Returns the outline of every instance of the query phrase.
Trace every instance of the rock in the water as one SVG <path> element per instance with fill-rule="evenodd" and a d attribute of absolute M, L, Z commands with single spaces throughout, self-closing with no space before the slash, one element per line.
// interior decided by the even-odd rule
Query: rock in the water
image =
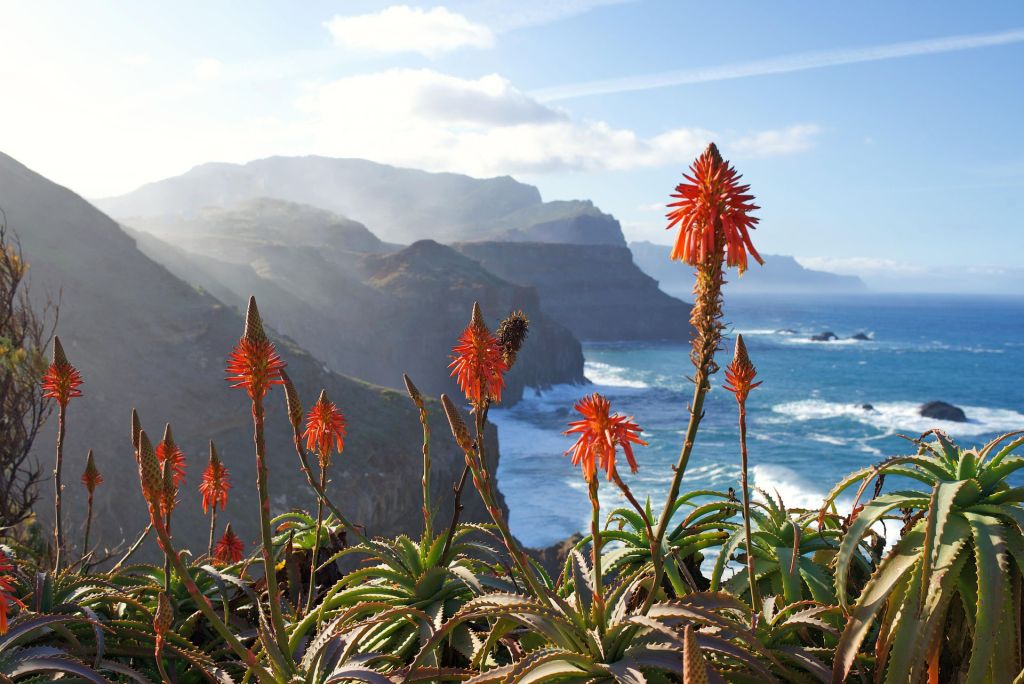
<path fill-rule="evenodd" d="M 875 410 L 872 404 L 868 403 L 861 404 L 861 408 L 866 411 L 873 411 Z"/>
<path fill-rule="evenodd" d="M 850 338 L 859 341 L 870 341 L 872 338 L 864 332 L 859 332 L 855 334 Z"/>
<path fill-rule="evenodd" d="M 837 340 L 839 339 L 835 333 L 831 331 L 826 331 L 819 334 L 813 335 L 810 339 L 817 342 L 827 342 Z"/>
<path fill-rule="evenodd" d="M 934 419 L 955 422 L 967 422 L 967 417 L 962 409 L 951 404 L 941 401 L 932 401 L 921 405 L 919 412 L 921 416 Z"/>

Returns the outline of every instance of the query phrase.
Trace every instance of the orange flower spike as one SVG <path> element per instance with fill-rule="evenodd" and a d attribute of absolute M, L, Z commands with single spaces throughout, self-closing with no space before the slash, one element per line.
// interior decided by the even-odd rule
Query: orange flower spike
<path fill-rule="evenodd" d="M 93 451 L 89 450 L 87 457 L 87 462 L 81 480 L 90 495 L 94 493 L 97 487 L 105 481 L 95 465 Z"/>
<path fill-rule="evenodd" d="M 219 458 L 214 443 L 210 440 L 210 452 L 208 464 L 203 473 L 199 488 L 202 495 L 202 505 L 204 514 L 211 508 L 219 506 L 222 511 L 226 506 L 231 485 L 229 477 L 229 471 Z"/>
<path fill-rule="evenodd" d="M 631 418 L 615 414 L 610 414 L 610 401 L 598 393 L 582 398 L 574 407 L 583 416 L 582 420 L 571 422 L 569 428 L 564 434 L 579 434 L 576 443 L 564 453 L 572 455 L 572 465 L 582 465 L 584 478 L 589 482 L 595 477 L 598 468 L 603 469 L 611 481 L 616 471 L 616 451 L 618 447 L 622 448 L 632 472 L 636 472 L 638 468 L 632 448 L 632 444 L 647 446 L 647 442 L 638 437 L 642 430 Z"/>
<path fill-rule="evenodd" d="M 233 531 L 230 522 L 226 528 L 224 534 L 217 543 L 215 548 L 214 555 L 215 559 L 224 564 L 231 564 L 239 562 L 243 558 L 244 548 L 243 543 Z"/>
<path fill-rule="evenodd" d="M 14 596 L 14 579 L 13 575 L 14 567 L 4 552 L 0 551 L 0 635 L 5 635 L 8 631 L 8 619 L 12 604 L 24 608 L 24 605 L 21 600 Z"/>
<path fill-rule="evenodd" d="M 139 463 L 140 479 L 144 497 L 150 508 L 151 518 L 154 518 L 153 514 L 161 509 L 163 496 L 163 479 L 161 467 L 151 443 L 145 431 L 141 430 L 139 434 Z M 154 524 L 158 523 L 158 518 L 153 520 Z"/>
<path fill-rule="evenodd" d="M 332 443 L 338 454 L 342 453 L 344 446 L 344 438 L 347 433 L 346 421 L 341 411 L 328 398 L 324 389 L 317 401 L 310 410 L 307 416 L 305 435 L 307 449 L 317 454 L 320 460 L 321 468 L 326 468 L 329 464 L 329 459 Z"/>
<path fill-rule="evenodd" d="M 727 252 L 727 266 L 738 268 L 741 275 L 747 268 L 747 252 L 760 264 L 764 263 L 751 241 L 749 231 L 755 229 L 759 219 L 750 214 L 760 208 L 751 202 L 755 197 L 748 193 L 751 186 L 738 183 L 741 177 L 727 161 L 723 160 L 716 146 L 712 142 L 691 166 L 689 174 L 683 174 L 686 181 L 678 185 L 672 197 L 680 200 L 667 205 L 670 209 L 668 229 L 679 226 L 680 230 L 670 258 L 696 266 L 704 262 L 714 250 L 717 231 L 721 231 Z"/>
<path fill-rule="evenodd" d="M 456 377 L 460 388 L 474 406 L 481 405 L 487 398 L 499 403 L 504 384 L 504 374 L 509 368 L 504 358 L 502 346 L 487 328 L 478 303 L 474 303 L 471 321 L 460 336 L 457 345 L 452 349 L 451 376 Z"/>
<path fill-rule="evenodd" d="M 729 364 L 726 369 L 726 383 L 723 387 L 734 394 L 738 403 L 744 404 L 750 391 L 762 384 L 761 382 L 754 382 L 757 372 L 749 357 L 742 335 L 737 335 L 733 360 Z"/>
<path fill-rule="evenodd" d="M 232 388 L 244 388 L 252 399 L 263 398 L 272 385 L 283 384 L 281 372 L 285 365 L 277 354 L 273 344 L 265 334 L 255 300 L 251 296 L 247 312 L 245 329 L 242 337 L 228 358 L 226 373 Z"/>
<path fill-rule="evenodd" d="M 42 380 L 43 398 L 54 398 L 62 408 L 66 407 L 71 398 L 81 397 L 82 393 L 79 388 L 83 383 L 82 377 L 79 371 L 69 363 L 59 339 L 56 335 L 53 339 L 53 359 Z"/>
<path fill-rule="evenodd" d="M 173 625 L 174 614 L 170 601 L 166 592 L 160 592 L 158 596 L 158 603 L 153 620 L 153 626 L 155 637 L 155 655 L 159 658 L 161 654 L 166 635 Z"/>
<path fill-rule="evenodd" d="M 176 489 L 185 479 L 186 466 L 185 455 L 174 441 L 170 423 L 165 425 L 165 432 L 162 440 L 158 445 L 156 451 L 156 456 L 161 466 L 170 458 L 171 467 L 173 474 L 173 484 Z"/>

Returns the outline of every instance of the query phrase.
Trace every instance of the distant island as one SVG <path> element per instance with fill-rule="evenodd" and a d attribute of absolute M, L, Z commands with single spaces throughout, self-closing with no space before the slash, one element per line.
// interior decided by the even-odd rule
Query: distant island
<path fill-rule="evenodd" d="M 839 294 L 867 292 L 868 288 L 864 282 L 858 277 L 808 269 L 801 266 L 793 256 L 762 254 L 765 261 L 764 266 L 753 265 L 741 278 L 731 277 L 726 290 L 731 294 L 804 293 Z M 665 257 L 672 247 L 645 241 L 628 243 L 636 264 L 645 272 L 657 280 L 662 290 L 673 296 L 688 298 L 692 287 L 692 275 L 688 269 L 680 268 Z"/>

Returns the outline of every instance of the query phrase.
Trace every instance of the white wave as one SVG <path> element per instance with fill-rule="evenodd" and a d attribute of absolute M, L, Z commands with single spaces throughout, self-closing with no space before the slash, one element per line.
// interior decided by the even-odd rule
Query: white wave
<path fill-rule="evenodd" d="M 620 367 L 597 361 L 585 361 L 584 368 L 584 374 L 590 381 L 597 385 L 611 387 L 620 387 L 640 389 L 650 388 L 648 384 L 635 377 L 631 369 Z"/>
<path fill-rule="evenodd" d="M 972 436 L 1011 431 L 1024 428 L 1024 414 L 1012 410 L 973 406 L 962 407 L 968 419 L 966 423 L 938 420 L 924 417 L 919 414 L 920 403 L 910 402 L 887 402 L 874 404 L 874 410 L 866 410 L 856 403 L 839 403 L 812 399 L 778 404 L 772 407 L 772 411 L 793 421 L 821 421 L 841 419 L 854 421 L 877 429 L 886 434 L 906 433 L 912 436 L 937 427 L 953 435 Z"/>
<path fill-rule="evenodd" d="M 785 338 L 786 344 L 811 345 L 817 345 L 823 347 L 835 347 L 840 348 L 859 345 L 865 345 L 874 341 L 872 340 L 858 340 L 850 338 L 843 338 L 826 341 L 814 340 L 808 337 L 796 337 L 790 336 Z"/>

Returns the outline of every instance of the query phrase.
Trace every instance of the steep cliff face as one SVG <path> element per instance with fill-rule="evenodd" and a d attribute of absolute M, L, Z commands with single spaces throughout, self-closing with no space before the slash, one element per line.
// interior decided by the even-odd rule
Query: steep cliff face
<path fill-rule="evenodd" d="M 521 308 L 532 318 L 531 337 L 526 350 L 508 377 L 507 404 L 518 402 L 525 386 L 542 386 L 583 381 L 583 358 L 580 344 L 567 329 L 542 313 L 535 289 L 510 284 L 473 261 L 433 241 L 424 241 L 400 251 L 377 241 L 369 253 L 350 250 L 353 234 L 366 243 L 365 234 L 372 236 L 362 225 L 306 206 L 261 199 L 232 210 L 211 209 L 194 218 L 138 219 L 135 224 L 150 233 L 137 232 L 140 248 L 184 280 L 200 286 L 228 302 L 240 305 L 253 293 L 280 330 L 329 364 L 332 369 L 382 385 L 401 389 L 403 372 L 408 372 L 422 390 L 435 395 L 456 391 L 447 368 L 451 347 L 467 321 L 472 302 L 478 300 L 495 323 L 512 309 Z M 184 251 L 152 237 L 185 246 Z M 344 235 L 333 236 L 330 226 Z"/>
<path fill-rule="evenodd" d="M 867 287 L 860 278 L 804 268 L 791 256 L 763 254 L 765 265 L 753 263 L 741 279 L 731 274 L 725 287 L 725 294 L 807 293 L 853 293 L 866 291 Z M 693 271 L 668 259 L 671 247 L 645 241 L 629 243 L 635 261 L 640 268 L 658 281 L 662 289 L 678 297 L 689 298 L 693 283 Z"/>
<path fill-rule="evenodd" d="M 545 242 L 550 243 L 626 245 L 620 224 L 613 216 L 603 213 L 589 201 L 556 201 L 527 207 L 499 219 L 495 224 L 501 228 L 491 233 L 484 232 L 488 241 Z"/>
<path fill-rule="evenodd" d="M 21 238 L 35 291 L 63 291 L 59 332 L 70 359 L 79 367 L 85 379 L 84 396 L 70 404 L 65 466 L 68 539 L 79 541 L 86 500 L 77 481 L 90 447 L 106 480 L 96 493 L 97 518 L 94 530 L 105 545 L 136 536 L 147 520 L 131 449 L 129 419 L 131 408 L 138 407 L 145 429 L 157 439 L 168 421 L 188 458 L 188 472 L 175 518 L 175 537 L 194 548 L 205 548 L 207 523 L 202 515 L 197 487 L 209 440 L 214 439 L 235 484 L 222 522 L 231 522 L 248 545 L 258 537 L 251 419 L 247 396 L 224 383 L 224 360 L 243 331 L 241 313 L 180 280 L 143 254 L 117 224 L 74 193 L 52 183 L 0 153 L 0 201 L 9 225 Z M 347 513 L 377 535 L 417 531 L 422 523 L 419 498 L 421 436 L 417 417 L 406 395 L 336 374 L 294 343 L 278 338 L 279 350 L 307 406 L 324 387 L 347 415 L 350 427 L 344 455 L 336 459 L 330 490 Z M 267 401 L 267 438 L 274 512 L 314 503 L 297 467 L 281 391 L 274 390 Z M 435 501 L 450 512 L 451 484 L 461 473 L 464 458 L 443 429 L 445 418 L 432 402 Z M 56 423 L 52 420 L 41 433 L 33 451 L 45 468 L 51 464 Z M 466 519 L 483 520 L 487 517 L 478 497 L 466 496 Z M 51 488 L 43 484 L 40 516 L 51 517 Z M 273 313 L 263 311 L 268 326 L 278 325 Z"/>
<path fill-rule="evenodd" d="M 492 242 L 471 242 L 453 245 L 459 252 L 476 260 L 488 270 L 512 282 L 536 288 L 544 311 L 567 327 L 580 339 L 597 341 L 664 340 L 687 341 L 689 336 L 689 305 L 664 293 L 653 278 L 643 273 L 634 263 L 629 249 L 623 246 Z"/>

